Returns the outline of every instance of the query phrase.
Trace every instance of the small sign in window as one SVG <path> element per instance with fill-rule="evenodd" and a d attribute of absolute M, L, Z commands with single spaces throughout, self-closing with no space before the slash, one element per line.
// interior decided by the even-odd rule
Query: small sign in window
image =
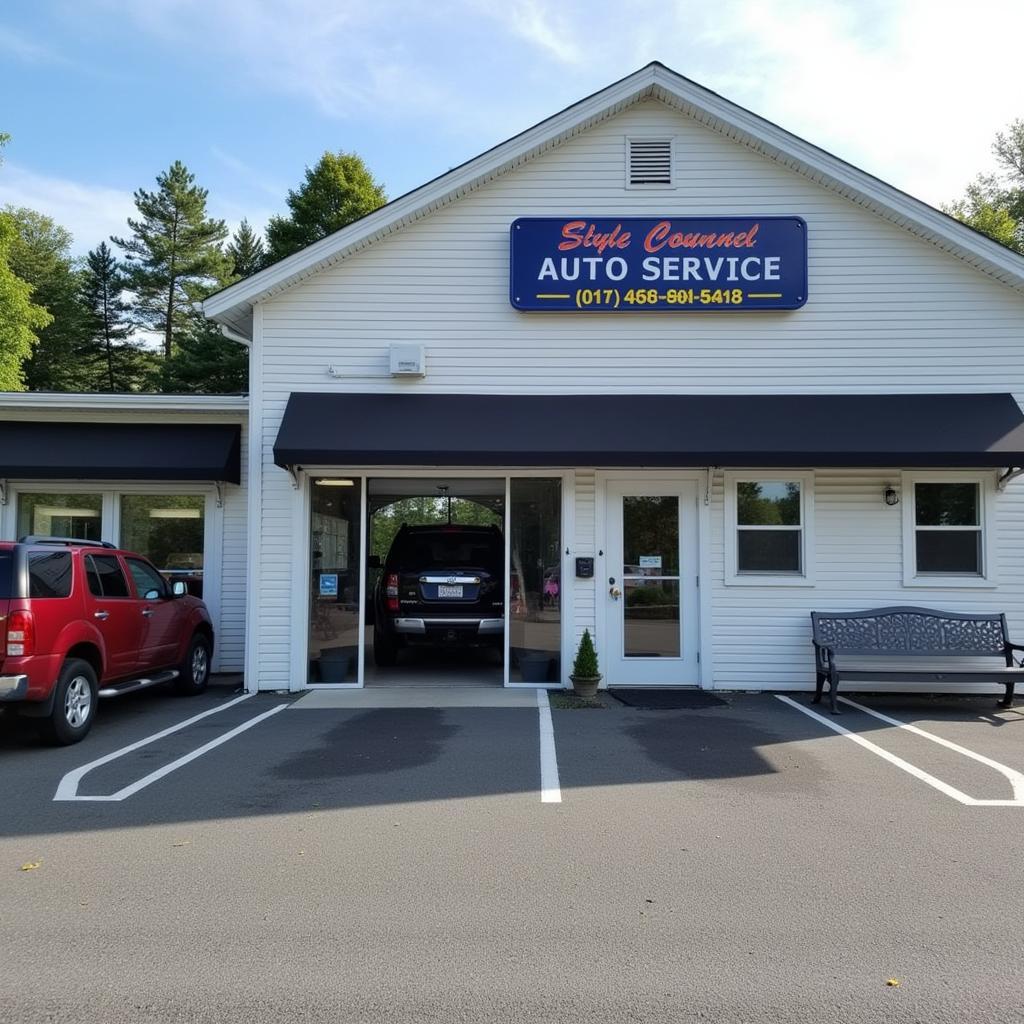
<path fill-rule="evenodd" d="M 639 555 L 639 567 L 645 569 L 662 569 L 662 556 L 658 555 Z"/>
<path fill-rule="evenodd" d="M 338 594 L 338 573 L 323 573 L 319 575 L 319 594 L 323 597 L 336 597 Z"/>

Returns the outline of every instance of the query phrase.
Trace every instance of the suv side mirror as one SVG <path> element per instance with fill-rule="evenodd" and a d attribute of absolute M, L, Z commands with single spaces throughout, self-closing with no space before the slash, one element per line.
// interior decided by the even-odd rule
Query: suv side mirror
<path fill-rule="evenodd" d="M 187 592 L 187 586 L 185 582 L 179 580 L 172 583 L 172 595 L 176 597 L 184 596 Z"/>
<path fill-rule="evenodd" d="M 380 569 L 382 564 L 380 555 L 373 555 L 367 556 L 367 568 L 372 569 Z"/>

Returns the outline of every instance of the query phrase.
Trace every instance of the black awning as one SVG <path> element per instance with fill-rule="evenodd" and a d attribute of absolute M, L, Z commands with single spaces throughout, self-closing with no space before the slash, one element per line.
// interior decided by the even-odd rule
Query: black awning
<path fill-rule="evenodd" d="M 115 423 L 0 420 L 0 478 L 99 480 L 216 481 L 240 484 L 240 426 L 236 424 Z"/>
<path fill-rule="evenodd" d="M 1024 413 L 1010 394 L 687 395 L 506 395 L 292 393 L 273 449 L 277 465 L 638 466 L 818 466 L 999 467 L 1024 465 Z"/>

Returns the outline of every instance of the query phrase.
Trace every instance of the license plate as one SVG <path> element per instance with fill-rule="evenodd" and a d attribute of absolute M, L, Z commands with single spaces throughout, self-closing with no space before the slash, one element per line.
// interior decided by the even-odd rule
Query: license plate
<path fill-rule="evenodd" d="M 463 587 L 460 585 L 438 585 L 438 599 L 461 599 L 463 596 Z"/>

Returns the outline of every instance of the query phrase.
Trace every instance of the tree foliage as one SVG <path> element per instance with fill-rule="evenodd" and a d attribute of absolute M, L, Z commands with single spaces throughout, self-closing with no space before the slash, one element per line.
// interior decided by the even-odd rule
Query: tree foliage
<path fill-rule="evenodd" d="M 1006 131 L 997 133 L 992 149 L 998 165 L 998 172 L 980 175 L 967 187 L 964 197 L 944 208 L 946 212 L 1011 249 L 1024 254 L 1024 120 L 1016 120 L 1009 125 Z"/>
<path fill-rule="evenodd" d="M 219 247 L 228 234 L 224 221 L 207 217 L 207 191 L 196 184 L 194 176 L 181 161 L 175 161 L 168 171 L 157 176 L 157 189 L 151 192 L 140 188 L 134 195 L 139 217 L 127 220 L 132 236 L 112 239 L 127 255 L 129 284 L 136 296 L 135 317 L 144 325 L 162 336 L 165 360 L 172 360 L 179 335 L 191 324 L 193 303 L 224 283 L 230 275 L 230 260 Z"/>
<path fill-rule="evenodd" d="M 236 279 L 245 278 L 257 272 L 265 266 L 267 261 L 266 252 L 262 239 L 251 227 L 245 218 L 239 225 L 226 249 L 226 254 L 231 262 L 231 276 Z"/>
<path fill-rule="evenodd" d="M 33 287 L 32 300 L 47 310 L 51 320 L 38 331 L 38 341 L 24 365 L 24 379 L 27 389 L 35 391 L 74 391 L 91 390 L 90 374 L 87 367 L 88 347 L 85 310 L 80 300 L 81 270 L 71 256 L 72 237 L 68 231 L 46 216 L 31 209 L 7 207 L 5 212 L 16 230 L 9 251 L 10 268 Z"/>
<path fill-rule="evenodd" d="M 355 153 L 326 151 L 312 169 L 307 166 L 303 183 L 295 190 L 289 190 L 287 200 L 289 216 L 273 216 L 267 225 L 268 262 L 275 262 L 371 213 L 387 202 L 383 186 L 377 183 L 361 158 Z"/>
<path fill-rule="evenodd" d="M 19 391 L 25 388 L 23 367 L 38 339 L 36 332 L 46 327 L 53 319 L 46 310 L 32 301 L 32 286 L 13 271 L 10 264 L 10 251 L 17 238 L 17 226 L 8 214 L 0 211 L 0 391 Z"/>
<path fill-rule="evenodd" d="M 81 298 L 86 311 L 87 335 L 91 347 L 87 361 L 92 377 L 92 390 L 115 392 L 141 391 L 153 386 L 157 371 L 157 363 L 154 353 L 146 349 L 142 341 L 132 335 L 131 305 L 125 298 L 127 279 L 123 268 L 104 241 L 88 254 L 82 277 Z"/>

